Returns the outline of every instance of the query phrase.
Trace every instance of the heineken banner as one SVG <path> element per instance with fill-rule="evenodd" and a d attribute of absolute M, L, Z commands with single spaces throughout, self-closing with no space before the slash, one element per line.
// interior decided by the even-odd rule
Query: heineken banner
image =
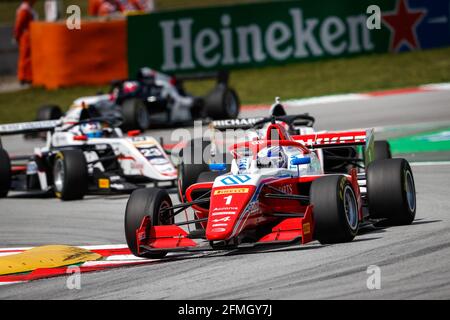
<path fill-rule="evenodd" d="M 148 66 L 167 73 L 193 73 L 211 70 L 256 67 L 297 62 L 374 53 L 407 51 L 446 46 L 450 45 L 450 0 L 305 0 L 301 1 L 278 1 L 177 11 L 169 11 L 128 17 L 128 60 L 130 76 L 134 76 L 140 66 Z"/>

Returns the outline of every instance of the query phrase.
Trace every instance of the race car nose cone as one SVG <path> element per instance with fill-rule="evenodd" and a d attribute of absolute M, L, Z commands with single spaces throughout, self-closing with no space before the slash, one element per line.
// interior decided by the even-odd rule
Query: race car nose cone
<path fill-rule="evenodd" d="M 210 209 L 206 231 L 206 238 L 211 241 L 222 240 L 227 240 L 234 236 L 235 231 L 241 227 L 246 221 L 245 215 L 248 213 L 246 209 L 247 205 L 255 190 L 255 187 L 250 185 L 238 185 L 228 186 L 226 187 L 222 186 L 212 189 Z"/>

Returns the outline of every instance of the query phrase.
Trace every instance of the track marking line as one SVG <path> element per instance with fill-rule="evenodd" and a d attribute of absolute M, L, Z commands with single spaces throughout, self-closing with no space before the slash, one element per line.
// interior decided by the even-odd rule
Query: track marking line
<path fill-rule="evenodd" d="M 73 245 L 74 247 L 78 247 L 83 249 L 92 250 L 100 250 L 104 249 L 108 250 L 117 249 L 128 249 L 128 246 L 125 244 L 113 244 L 109 245 L 91 245 L 85 246 L 77 245 Z M 19 253 L 33 248 L 35 247 L 29 246 L 27 247 L 20 247 L 4 248 L 0 248 L 0 253 L 10 253 L 8 252 L 15 253 Z"/>
<path fill-rule="evenodd" d="M 410 162 L 410 165 L 413 166 L 435 166 L 450 165 L 450 161 L 425 161 L 423 162 Z"/>
<path fill-rule="evenodd" d="M 0 282 L 0 286 L 5 285 L 17 284 L 26 282 L 28 281 L 12 281 L 10 282 Z"/>
<path fill-rule="evenodd" d="M 149 259 L 137 257 L 132 255 L 126 244 L 118 244 L 114 245 L 76 246 L 80 249 L 92 250 L 92 253 L 103 256 L 100 260 L 87 261 L 78 265 L 81 273 L 104 271 L 109 269 L 142 265 L 148 265 L 165 260 L 157 259 Z M 34 280 L 61 276 L 65 276 L 67 271 L 67 266 L 40 268 L 24 273 L 17 273 L 0 275 L 0 285 L 4 285 L 29 282 Z M 37 247 L 22 247 L 20 248 L 0 248 L 0 256 L 15 255 Z M 166 258 L 177 258 L 189 256 L 192 259 L 203 255 L 201 254 L 169 253 Z"/>

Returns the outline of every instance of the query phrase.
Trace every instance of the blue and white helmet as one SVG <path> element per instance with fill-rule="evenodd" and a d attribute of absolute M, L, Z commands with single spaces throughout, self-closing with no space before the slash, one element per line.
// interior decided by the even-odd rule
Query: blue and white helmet
<path fill-rule="evenodd" d="M 272 147 L 268 147 L 262 150 L 258 154 L 258 166 L 265 168 L 287 168 L 287 157 L 282 147 L 278 146 L 274 146 Z"/>
<path fill-rule="evenodd" d="M 93 122 L 84 123 L 80 125 L 80 129 L 83 134 L 90 138 L 99 138 L 103 136 L 103 130 L 102 125 L 100 122 L 96 121 L 91 121 Z"/>

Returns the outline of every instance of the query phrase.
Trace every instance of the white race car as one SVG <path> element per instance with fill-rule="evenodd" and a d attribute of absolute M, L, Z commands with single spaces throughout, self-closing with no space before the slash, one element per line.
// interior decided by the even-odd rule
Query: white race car
<path fill-rule="evenodd" d="M 0 147 L 0 197 L 5 197 L 10 190 L 38 193 L 54 194 L 62 200 L 70 200 L 81 199 L 86 193 L 127 193 L 149 182 L 158 183 L 164 181 L 173 183 L 177 177 L 177 171 L 162 147 L 153 137 L 145 136 L 138 136 L 140 131 L 129 131 L 126 137 L 118 126 L 121 120 L 119 113 L 108 105 L 107 111 L 92 107 L 74 106 L 59 120 L 40 121 L 0 125 L 0 135 L 5 135 L 40 132 L 47 132 L 46 146 L 35 149 L 34 154 L 23 156 L 9 156 L 4 149 Z"/>

